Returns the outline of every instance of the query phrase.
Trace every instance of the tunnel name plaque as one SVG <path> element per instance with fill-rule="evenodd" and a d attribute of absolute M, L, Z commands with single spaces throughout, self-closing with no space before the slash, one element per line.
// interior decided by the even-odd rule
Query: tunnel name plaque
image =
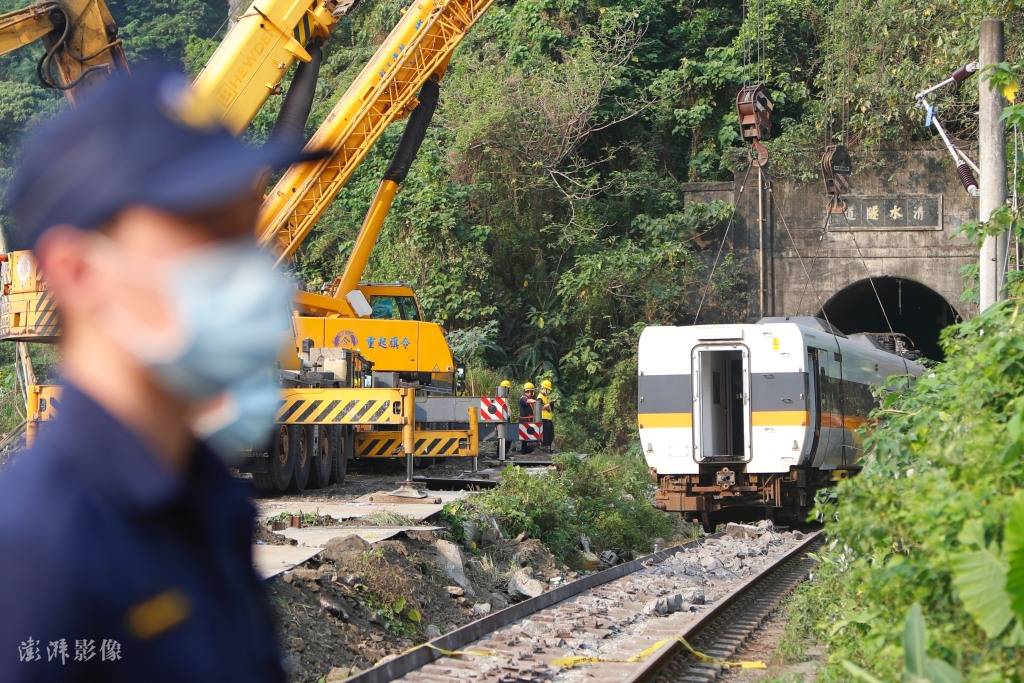
<path fill-rule="evenodd" d="M 844 213 L 830 216 L 828 226 L 829 231 L 849 231 L 942 230 L 942 220 L 943 198 L 940 193 L 935 195 L 852 195 L 843 197 L 847 205 Z"/>

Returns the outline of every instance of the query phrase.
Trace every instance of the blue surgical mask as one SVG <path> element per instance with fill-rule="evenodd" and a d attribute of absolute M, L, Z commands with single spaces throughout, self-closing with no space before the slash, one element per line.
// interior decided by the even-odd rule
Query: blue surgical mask
<path fill-rule="evenodd" d="M 246 449 L 263 446 L 270 436 L 273 428 L 273 419 L 280 402 L 280 389 L 274 371 L 266 370 L 255 374 L 227 390 L 223 399 L 215 409 L 201 416 L 193 426 L 196 435 L 229 464 L 235 464 L 240 461 Z"/>
<path fill-rule="evenodd" d="M 132 351 L 166 388 L 189 401 L 200 401 L 241 385 L 254 375 L 272 367 L 290 334 L 294 287 L 282 273 L 274 268 L 272 258 L 251 239 L 201 249 L 188 255 L 172 266 L 162 284 L 181 332 L 173 344 L 138 345 Z"/>

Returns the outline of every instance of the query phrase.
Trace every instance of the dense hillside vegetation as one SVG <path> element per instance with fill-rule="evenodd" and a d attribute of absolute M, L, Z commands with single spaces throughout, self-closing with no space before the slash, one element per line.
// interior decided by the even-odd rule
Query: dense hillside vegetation
<path fill-rule="evenodd" d="M 643 324 L 691 322 L 730 208 L 719 204 L 682 206 L 681 181 L 728 179 L 745 154 L 737 135 L 733 98 L 741 84 L 764 79 L 777 102 L 777 137 L 771 144 L 777 173 L 810 175 L 827 137 L 845 134 L 857 151 L 921 133 L 911 94 L 964 61 L 976 48 L 976 22 L 986 13 L 1004 14 L 1004 3 L 971 0 L 959 3 L 838 0 L 764 0 L 746 5 L 736 1 L 498 0 L 460 49 L 442 84 L 441 105 L 426 142 L 392 211 L 368 276 L 414 283 L 431 318 L 448 328 L 453 344 L 474 369 L 489 368 L 519 380 L 550 374 L 567 396 L 581 432 L 623 444 L 631 443 L 635 340 Z M 198 0 L 110 0 L 131 60 L 163 58 L 197 72 L 226 29 L 230 3 Z M 398 124 L 387 133 L 330 211 L 296 263 L 297 272 L 313 288 L 339 272 L 401 129 Z M 396 20 L 404 0 L 365 1 L 328 44 L 310 133 Z M 36 45 L 0 59 L 0 183 L 10 175 L 17 135 L 29 122 L 62 106 L 59 97 L 35 84 L 34 64 L 42 48 Z M 735 318 L 741 265 L 726 258 L 714 274 L 702 320 Z M 274 98 L 249 131 L 254 140 L 266 136 L 281 98 Z M 964 113 L 974 97 L 969 87 L 948 102 L 950 114 Z M 22 5 L 22 0 L 0 0 L 2 11 Z M 952 127 L 969 135 L 968 115 Z"/>

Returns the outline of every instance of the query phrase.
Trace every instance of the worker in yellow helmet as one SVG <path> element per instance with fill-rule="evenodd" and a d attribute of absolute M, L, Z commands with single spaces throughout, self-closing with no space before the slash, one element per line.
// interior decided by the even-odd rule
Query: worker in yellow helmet
<path fill-rule="evenodd" d="M 543 429 L 542 442 L 542 449 L 549 453 L 552 451 L 552 446 L 554 435 L 553 412 L 553 406 L 557 399 L 551 395 L 553 388 L 552 380 L 546 379 L 541 382 L 541 389 L 538 396 L 538 400 L 542 406 L 541 413 Z"/>
<path fill-rule="evenodd" d="M 532 382 L 527 381 L 523 386 L 523 393 L 519 400 L 519 419 L 520 423 L 525 424 L 535 423 L 537 420 L 536 410 L 537 402 L 535 395 L 536 388 Z M 535 441 L 521 441 L 521 453 L 528 454 L 532 452 L 534 447 Z"/>
<path fill-rule="evenodd" d="M 499 386 L 503 388 L 510 389 L 513 387 L 511 380 L 505 379 L 501 381 Z"/>

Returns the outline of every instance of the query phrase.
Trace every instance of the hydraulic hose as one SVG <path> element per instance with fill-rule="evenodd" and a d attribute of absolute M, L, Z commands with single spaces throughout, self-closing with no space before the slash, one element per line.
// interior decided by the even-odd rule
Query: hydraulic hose
<path fill-rule="evenodd" d="M 310 47 L 311 60 L 299 64 L 294 75 L 275 123 L 271 137 L 281 138 L 305 139 L 305 126 L 311 110 L 315 89 L 322 60 L 322 53 L 320 41 L 316 39 Z"/>
<path fill-rule="evenodd" d="M 410 116 L 389 166 L 384 175 L 384 179 L 400 184 L 404 181 L 422 143 L 438 102 L 439 86 L 436 79 L 432 78 L 426 81 L 419 92 L 419 103 Z"/>

